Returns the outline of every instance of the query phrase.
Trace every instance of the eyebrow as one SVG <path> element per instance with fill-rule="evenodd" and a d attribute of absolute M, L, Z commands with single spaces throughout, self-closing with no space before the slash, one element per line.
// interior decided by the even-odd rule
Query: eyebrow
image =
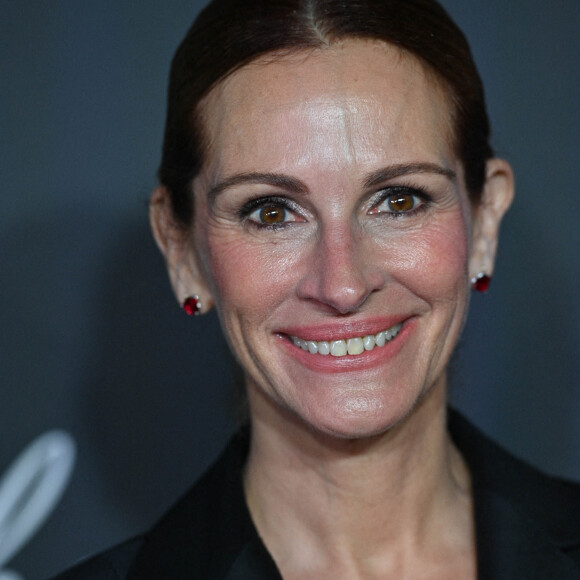
<path fill-rule="evenodd" d="M 308 188 L 301 180 L 284 174 L 272 173 L 248 172 L 235 174 L 219 182 L 208 191 L 208 198 L 211 204 L 219 194 L 232 187 L 247 184 L 260 184 L 278 187 L 297 194 L 308 194 Z M 456 172 L 433 163 L 412 163 L 410 164 L 397 164 L 376 170 L 368 175 L 363 182 L 365 189 L 369 189 L 395 178 L 407 175 L 429 173 L 445 176 L 453 182 L 456 178 Z"/>
<path fill-rule="evenodd" d="M 208 195 L 210 203 L 221 193 L 226 189 L 240 185 L 247 184 L 263 184 L 281 188 L 293 193 L 302 194 L 307 193 L 308 189 L 304 183 L 299 179 L 282 174 L 272 173 L 267 173 L 252 172 L 248 173 L 242 173 L 233 175 L 216 184 L 209 190 Z"/>
<path fill-rule="evenodd" d="M 417 174 L 433 174 L 442 175 L 452 181 L 456 181 L 456 173 L 450 169 L 441 166 L 434 163 L 412 163 L 410 164 L 398 164 L 383 168 L 373 172 L 366 177 L 363 183 L 365 188 L 369 189 L 389 180 L 406 175 Z"/>

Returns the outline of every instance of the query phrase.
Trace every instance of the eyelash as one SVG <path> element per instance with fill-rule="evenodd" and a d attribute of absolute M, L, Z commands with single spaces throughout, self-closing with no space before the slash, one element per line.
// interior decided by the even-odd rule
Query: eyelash
<path fill-rule="evenodd" d="M 394 219 L 400 219 L 413 216 L 427 209 L 432 200 L 431 196 L 420 187 L 398 186 L 393 186 L 379 192 L 372 205 L 371 213 Z M 292 221 L 283 221 L 279 223 L 268 224 L 249 218 L 254 212 L 268 207 L 281 208 L 298 216 L 302 216 L 298 205 L 286 198 L 274 196 L 264 196 L 247 201 L 238 212 L 239 219 L 253 227 L 260 230 L 278 230 L 288 226 Z M 390 198 L 399 195 L 412 196 L 414 200 L 414 207 L 407 211 L 372 211 Z M 415 199 L 421 200 L 418 206 Z"/>
<path fill-rule="evenodd" d="M 393 186 L 381 191 L 378 195 L 378 199 L 373 204 L 371 212 L 377 215 L 381 215 L 389 218 L 398 219 L 411 217 L 427 209 L 432 201 L 431 197 L 426 191 L 419 187 L 399 186 Z M 413 197 L 414 206 L 410 210 L 404 211 L 394 211 L 374 212 L 372 211 L 392 197 L 396 197 L 397 195 L 401 196 L 404 195 Z M 420 201 L 418 205 L 416 199 Z"/>
<path fill-rule="evenodd" d="M 240 220 L 250 225 L 255 228 L 262 230 L 277 230 L 285 227 L 292 222 L 284 221 L 279 223 L 269 224 L 260 222 L 250 218 L 251 214 L 258 210 L 264 209 L 270 206 L 274 208 L 281 208 L 285 211 L 291 212 L 298 216 L 302 215 L 299 210 L 299 206 L 286 198 L 282 197 L 265 196 L 247 201 L 238 212 Z"/>

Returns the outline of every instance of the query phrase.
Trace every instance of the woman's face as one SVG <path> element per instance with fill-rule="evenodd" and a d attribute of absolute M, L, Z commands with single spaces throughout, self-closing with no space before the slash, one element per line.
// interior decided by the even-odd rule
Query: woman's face
<path fill-rule="evenodd" d="M 316 430 L 346 438 L 381 433 L 405 417 L 429 389 L 444 382 L 445 368 L 462 327 L 468 303 L 472 220 L 460 164 L 452 149 L 449 106 L 442 90 L 417 61 L 384 44 L 371 41 L 349 41 L 331 48 L 245 66 L 214 89 L 204 102 L 203 115 L 209 148 L 204 168 L 194 182 L 196 215 L 192 243 L 199 267 L 198 281 L 215 300 L 228 341 L 245 370 L 250 402 L 267 399 L 259 412 L 292 414 Z"/>

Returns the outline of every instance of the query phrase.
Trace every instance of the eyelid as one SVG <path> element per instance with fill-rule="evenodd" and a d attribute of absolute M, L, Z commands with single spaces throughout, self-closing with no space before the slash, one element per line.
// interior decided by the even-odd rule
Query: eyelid
<path fill-rule="evenodd" d="M 281 196 L 260 196 L 246 201 L 239 210 L 240 215 L 247 216 L 255 210 L 270 205 L 274 206 L 278 205 L 283 207 L 298 214 L 302 214 L 300 207 L 296 203 L 289 199 Z"/>
<path fill-rule="evenodd" d="M 378 191 L 374 197 L 374 203 L 383 200 L 392 195 L 401 193 L 411 195 L 415 195 L 423 199 L 431 199 L 431 195 L 421 186 L 409 185 L 394 185 L 385 187 Z"/>

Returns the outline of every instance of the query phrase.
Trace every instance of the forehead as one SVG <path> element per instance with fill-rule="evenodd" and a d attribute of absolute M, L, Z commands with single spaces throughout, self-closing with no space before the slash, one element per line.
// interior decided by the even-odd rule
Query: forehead
<path fill-rule="evenodd" d="M 370 40 L 348 40 L 328 47 L 281 56 L 271 55 L 243 67 L 216 86 L 202 102 L 201 117 L 208 144 L 204 169 L 221 175 L 236 171 L 274 171 L 307 166 L 315 156 L 319 171 L 341 164 L 370 165 L 376 162 L 397 163 L 427 161 L 449 165 L 452 161 L 452 114 L 446 93 L 434 74 L 417 59 L 388 44 Z"/>

